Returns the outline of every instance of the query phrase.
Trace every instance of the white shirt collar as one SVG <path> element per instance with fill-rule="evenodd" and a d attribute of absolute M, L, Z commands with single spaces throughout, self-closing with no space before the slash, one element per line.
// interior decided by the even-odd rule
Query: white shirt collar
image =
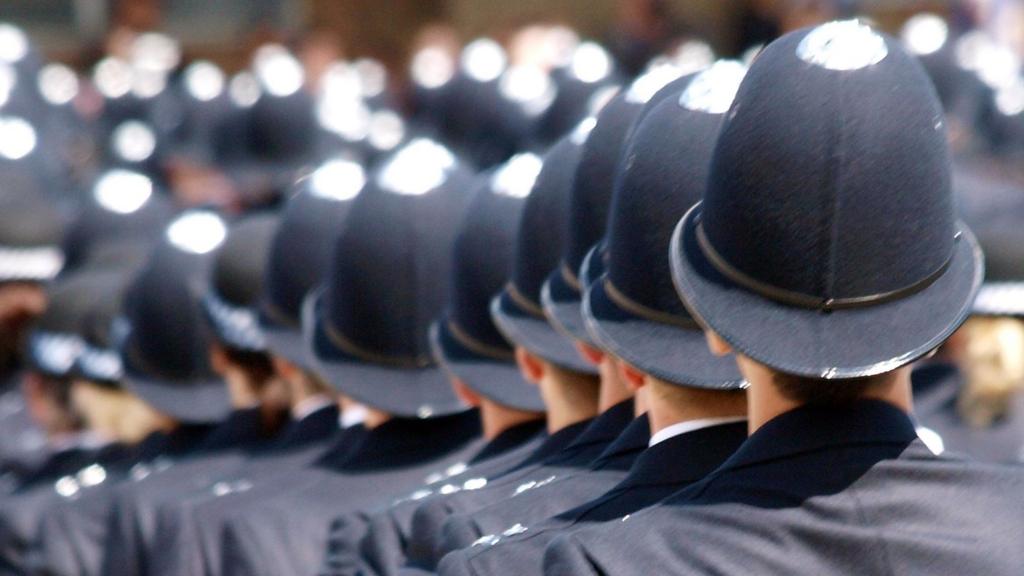
<path fill-rule="evenodd" d="M 339 418 L 341 428 L 346 429 L 363 423 L 367 415 L 367 410 L 365 406 L 355 403 L 348 405 L 342 412 Z"/>
<path fill-rule="evenodd" d="M 327 395 L 317 394 L 304 399 L 292 407 L 291 413 L 294 421 L 300 421 L 317 411 L 332 404 L 332 400 Z"/>
<path fill-rule="evenodd" d="M 649 447 L 657 444 L 674 437 L 706 428 L 714 426 L 739 422 L 748 420 L 746 417 L 723 417 L 721 418 L 709 418 L 686 421 L 674 424 L 664 428 L 651 436 L 649 443 Z"/>

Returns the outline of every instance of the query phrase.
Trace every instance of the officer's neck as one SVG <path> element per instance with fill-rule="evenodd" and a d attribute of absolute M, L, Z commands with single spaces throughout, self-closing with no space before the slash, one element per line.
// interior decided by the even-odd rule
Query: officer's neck
<path fill-rule="evenodd" d="M 544 417 L 543 413 L 523 411 L 501 405 L 488 399 L 482 398 L 479 406 L 483 435 L 486 440 L 493 440 L 504 432 L 524 423 L 538 420 Z"/>
<path fill-rule="evenodd" d="M 344 410 L 345 404 L 348 400 L 330 390 L 327 385 L 321 383 L 314 376 L 295 366 L 289 364 L 290 369 L 283 375 L 282 379 L 287 389 L 287 393 L 290 400 L 290 406 L 293 411 L 305 402 L 316 398 L 331 397 L 337 397 L 339 402 L 339 408 Z"/>
<path fill-rule="evenodd" d="M 684 387 L 656 380 L 645 375 L 645 386 L 638 392 L 637 397 L 644 397 L 652 435 L 673 425 L 700 420 L 740 417 L 747 417 L 747 405 L 745 396 L 742 392 L 710 390 Z"/>
<path fill-rule="evenodd" d="M 769 421 L 780 415 L 802 406 L 804 404 L 791 399 L 782 394 L 772 380 L 772 373 L 770 369 L 759 365 L 755 370 L 741 364 L 743 373 L 750 385 L 747 391 L 749 432 L 752 433 Z M 880 386 L 868 388 L 862 395 L 861 399 L 884 401 L 908 413 L 912 413 L 912 398 L 910 378 L 910 367 L 904 367 L 896 370 L 892 381 Z"/>
<path fill-rule="evenodd" d="M 634 393 L 626 384 L 620 374 L 616 362 L 610 354 L 606 354 L 599 365 L 600 384 L 599 411 L 603 412 L 633 397 Z"/>
<path fill-rule="evenodd" d="M 547 371 L 542 379 L 540 385 L 544 403 L 547 409 L 547 429 L 549 434 L 553 434 L 571 425 L 593 418 L 598 414 L 599 386 L 588 377 L 564 372 Z"/>
<path fill-rule="evenodd" d="M 231 366 L 221 372 L 221 377 L 225 382 L 233 409 L 243 409 L 260 405 L 260 400 L 258 391 L 259 385 L 243 370 L 239 367 L 235 366 Z"/>
<path fill-rule="evenodd" d="M 366 407 L 366 413 L 362 423 L 363 427 L 369 430 L 372 430 L 391 420 L 394 416 L 389 413 L 367 406 Z"/>

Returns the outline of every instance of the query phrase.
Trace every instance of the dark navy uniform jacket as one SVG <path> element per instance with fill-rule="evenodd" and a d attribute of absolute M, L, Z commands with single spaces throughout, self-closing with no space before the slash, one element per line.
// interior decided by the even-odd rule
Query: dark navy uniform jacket
<path fill-rule="evenodd" d="M 521 525 L 515 529 L 496 534 L 470 547 L 447 554 L 440 563 L 438 573 L 444 576 L 498 574 L 540 574 L 543 555 L 547 545 L 558 536 L 598 522 L 620 521 L 624 517 L 654 504 L 706 476 L 731 456 L 747 437 L 746 421 L 712 426 L 669 438 L 643 451 L 634 463 L 627 476 L 617 485 L 596 499 L 537 523 Z"/>
<path fill-rule="evenodd" d="M 604 523 L 557 538 L 545 552 L 544 573 L 555 575 L 616 574 L 778 574 L 801 575 L 846 574 L 874 575 L 915 574 L 1007 576 L 1020 573 L 1024 562 L 1024 468 L 984 464 L 934 455 L 916 436 L 914 424 L 904 412 L 880 401 L 861 401 L 847 408 L 801 407 L 779 416 L 762 426 L 721 467 L 702 480 L 657 505 L 631 515 L 626 521 Z"/>
<path fill-rule="evenodd" d="M 322 561 L 330 522 L 339 515 L 353 510 L 379 508 L 418 486 L 422 486 L 431 474 L 467 460 L 481 449 L 479 414 L 474 410 L 453 415 L 427 419 L 395 418 L 369 431 L 358 447 L 336 467 L 323 469 L 282 494 L 236 512 L 225 525 L 223 536 L 223 574 L 228 575 L 314 574 Z"/>
<path fill-rule="evenodd" d="M 507 499 L 516 493 L 550 483 L 570 471 L 586 468 L 622 433 L 634 418 L 634 403 L 629 399 L 610 408 L 591 421 L 586 427 L 566 448 L 544 460 L 541 464 L 520 468 L 489 483 L 482 489 L 462 491 L 444 499 L 432 499 L 425 502 L 415 512 L 412 524 L 412 538 L 407 548 L 408 564 L 419 568 L 432 569 L 439 559 L 435 554 L 439 548 L 444 522 L 454 514 L 473 512 L 493 503 Z"/>
<path fill-rule="evenodd" d="M 945 450 L 964 454 L 978 460 L 993 462 L 1024 462 L 1024 393 L 1014 394 L 1007 414 L 988 427 L 975 428 L 960 417 L 957 404 L 964 381 L 963 375 L 955 365 L 943 362 L 935 361 L 918 366 L 912 373 L 915 413 L 918 422 L 936 433 L 941 437 Z"/>
<path fill-rule="evenodd" d="M 634 420 L 626 429 L 589 467 L 566 474 L 542 486 L 522 491 L 506 499 L 471 513 L 453 515 L 445 522 L 440 543 L 434 555 L 438 561 L 449 552 L 468 547 L 478 540 L 510 531 L 514 532 L 596 498 L 623 480 L 638 457 L 648 446 L 650 439 L 650 425 L 646 414 Z"/>
<path fill-rule="evenodd" d="M 488 443 L 480 453 L 475 456 L 464 470 L 457 468 L 446 471 L 445 477 L 431 478 L 434 482 L 400 498 L 385 509 L 368 512 L 357 511 L 337 518 L 331 523 L 322 574 L 383 573 L 380 569 L 373 569 L 361 560 L 360 545 L 367 534 L 373 534 L 367 540 L 388 551 L 386 556 L 392 565 L 399 566 L 404 562 L 404 543 L 409 536 L 413 513 L 423 499 L 435 494 L 478 485 L 520 464 L 545 441 L 544 419 L 517 425 L 501 433 Z"/>

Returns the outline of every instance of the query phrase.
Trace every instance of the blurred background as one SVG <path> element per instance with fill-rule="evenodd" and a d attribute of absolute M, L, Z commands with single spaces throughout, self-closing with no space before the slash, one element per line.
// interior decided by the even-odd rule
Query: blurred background
<path fill-rule="evenodd" d="M 377 159 L 417 135 L 439 139 L 477 170 L 487 170 L 523 150 L 540 152 L 602 104 L 602 88 L 627 85 L 647 75 L 639 89 L 656 89 L 671 78 L 699 69 L 720 57 L 753 59 L 759 48 L 787 31 L 834 19 L 857 17 L 900 37 L 919 56 L 934 81 L 949 117 L 949 131 L 958 157 L 989 160 L 998 152 L 998 169 L 1019 180 L 1016 161 L 1024 147 L 1024 81 L 1020 78 L 1024 45 L 1024 2 L 1017 0 L 520 0 L 513 2 L 475 0 L 0 0 L 0 35 L 0 114 L 30 123 L 0 122 L 0 135 L 10 150 L 0 150 L 0 169 L 11 160 L 35 166 L 73 201 L 107 168 L 126 168 L 145 174 L 183 206 L 212 204 L 234 212 L 277 202 L 295 179 L 325 160 L 341 155 L 373 168 Z"/>
<path fill-rule="evenodd" d="M 0 0 L 0 18 L 22 25 L 49 57 L 81 67 L 89 67 L 105 49 L 124 41 L 125 33 L 159 29 L 180 40 L 188 58 L 207 58 L 230 70 L 243 66 L 252 47 L 271 39 L 312 42 L 350 57 L 375 56 L 393 70 L 402 67 L 414 45 L 431 29 L 465 39 L 483 35 L 500 38 L 527 24 L 545 22 L 567 25 L 582 35 L 605 42 L 622 56 L 645 47 L 656 50 L 679 36 L 698 32 L 718 53 L 736 55 L 752 44 L 761 43 L 787 30 L 839 16 L 867 15 L 882 27 L 894 32 L 912 14 L 926 10 L 949 16 L 965 25 L 970 21 L 989 26 L 1003 35 L 1022 35 L 1020 21 L 1005 16 L 1021 9 L 1019 0 L 523 0 L 512 2 L 477 0 Z"/>

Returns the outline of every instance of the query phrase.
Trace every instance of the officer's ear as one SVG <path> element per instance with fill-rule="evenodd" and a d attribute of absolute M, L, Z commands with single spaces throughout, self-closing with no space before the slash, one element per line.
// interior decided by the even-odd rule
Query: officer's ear
<path fill-rule="evenodd" d="M 45 426 L 49 418 L 50 407 L 48 387 L 43 377 L 34 371 L 28 371 L 23 374 L 21 381 L 21 387 L 26 406 L 33 420 L 40 426 Z"/>
<path fill-rule="evenodd" d="M 722 338 L 712 331 L 705 331 L 706 338 L 710 351 L 717 356 L 721 357 L 729 355 L 733 353 L 733 350 L 729 344 L 725 342 Z"/>
<path fill-rule="evenodd" d="M 277 355 L 272 355 L 271 358 L 272 364 L 276 373 L 283 379 L 289 381 L 294 381 L 298 376 L 301 369 L 295 364 Z"/>
<path fill-rule="evenodd" d="M 35 318 L 44 312 L 47 306 L 47 294 L 41 285 L 33 283 L 12 282 L 5 285 L 0 291 L 0 322 L 19 322 L 27 318 Z"/>
<path fill-rule="evenodd" d="M 209 350 L 210 366 L 214 373 L 221 377 L 225 377 L 230 367 L 230 361 L 227 356 L 227 354 L 223 347 L 216 343 L 210 343 Z"/>
<path fill-rule="evenodd" d="M 482 403 L 482 399 L 480 395 L 475 392 L 459 378 L 451 377 L 451 382 L 456 396 L 466 405 L 472 407 L 479 407 Z"/>
<path fill-rule="evenodd" d="M 620 360 L 617 364 L 621 378 L 632 392 L 637 393 L 646 383 L 646 378 L 645 374 L 628 363 Z"/>
<path fill-rule="evenodd" d="M 523 376 L 527 381 L 535 384 L 539 384 L 544 376 L 546 368 L 543 360 L 532 354 L 520 346 L 516 346 L 515 351 L 516 361 Z"/>
<path fill-rule="evenodd" d="M 575 339 L 574 343 L 577 350 L 583 359 L 595 366 L 599 366 L 605 357 L 604 352 L 588 344 Z"/>

